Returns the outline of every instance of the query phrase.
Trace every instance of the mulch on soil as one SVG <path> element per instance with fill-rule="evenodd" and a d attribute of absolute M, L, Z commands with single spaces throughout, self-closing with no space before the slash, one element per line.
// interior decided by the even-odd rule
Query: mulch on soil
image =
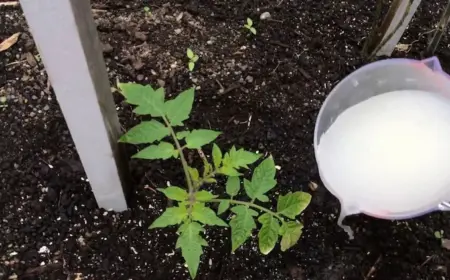
<path fill-rule="evenodd" d="M 446 279 L 450 261 L 450 255 L 433 236 L 433 231 L 444 230 L 444 236 L 450 233 L 450 219 L 446 213 L 433 213 L 417 219 L 404 221 L 385 221 L 363 216 L 349 218 L 346 222 L 355 229 L 355 240 L 349 241 L 346 234 L 336 224 L 339 207 L 337 200 L 320 184 L 312 147 L 314 122 L 322 101 L 337 82 L 365 62 L 360 53 L 365 36 L 371 25 L 373 4 L 355 0 L 339 1 L 296 0 L 262 1 L 239 0 L 221 1 L 179 0 L 175 1 L 97 0 L 93 6 L 111 82 L 128 81 L 164 86 L 169 97 L 193 85 L 197 87 L 195 105 L 188 127 L 217 129 L 224 132 L 219 139 L 220 146 L 228 148 L 233 144 L 252 150 L 271 153 L 281 169 L 277 176 L 279 186 L 272 196 L 294 190 L 312 191 L 313 201 L 302 217 L 305 227 L 300 243 L 284 254 L 278 248 L 266 257 L 259 253 L 255 238 L 234 254 L 230 253 L 229 232 L 219 229 L 207 230 L 206 237 L 209 245 L 203 257 L 198 279 Z M 0 96 L 7 96 L 6 107 L 0 108 L 0 279 L 189 279 L 180 254 L 174 248 L 175 230 L 146 230 L 166 206 L 167 200 L 153 189 L 170 181 L 174 185 L 184 183 L 178 161 L 148 162 L 130 160 L 129 164 L 135 186 L 128 211 L 119 213 L 98 209 L 68 130 L 20 8 L 0 8 L 0 42 L 16 32 L 23 32 L 17 44 L 0 55 Z M 394 56 L 418 58 L 425 47 L 429 33 L 445 5 L 445 1 L 424 1 L 401 43 L 412 45 L 409 52 L 396 52 Z M 119 115 L 124 131 L 139 122 L 119 95 L 115 95 Z M 201 57 L 193 73 L 187 71 L 185 51 L 189 46 Z M 447 48 L 449 42 L 445 37 L 437 53 L 446 69 L 450 71 L 450 54 Z M 254 20 L 258 35 L 250 36 L 242 27 L 248 16 Z M 272 15 L 269 20 L 259 21 L 260 14 L 267 11 Z M 319 183 L 317 191 L 309 190 L 308 185 L 311 181 Z M 152 17 L 145 14 L 143 6 L 150 6 Z M 135 152 L 135 147 L 127 147 L 129 154 Z"/>

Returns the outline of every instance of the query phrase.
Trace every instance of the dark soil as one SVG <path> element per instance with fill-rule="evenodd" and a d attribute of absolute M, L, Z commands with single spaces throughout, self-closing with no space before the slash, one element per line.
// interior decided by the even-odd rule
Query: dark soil
<path fill-rule="evenodd" d="M 111 81 L 132 81 L 164 86 L 170 96 L 193 85 L 197 86 L 195 107 L 188 126 L 192 128 L 213 128 L 224 132 L 219 141 L 220 146 L 229 148 L 233 144 L 273 155 L 281 169 L 278 175 L 279 189 L 271 193 L 272 197 L 293 190 L 304 190 L 312 193 L 313 201 L 302 218 L 305 228 L 301 242 L 285 254 L 277 248 L 267 256 L 260 255 L 255 238 L 231 255 L 228 230 L 210 229 L 206 234 L 209 245 L 203 257 L 198 279 L 448 279 L 450 254 L 432 234 L 439 229 L 450 235 L 450 219 L 446 213 L 434 213 L 409 221 L 385 221 L 363 216 L 353 217 L 346 222 L 356 230 L 355 240 L 349 241 L 346 235 L 336 224 L 339 207 L 337 200 L 320 184 L 313 153 L 312 139 L 315 119 L 322 101 L 340 79 L 367 62 L 361 56 L 362 44 L 371 25 L 373 4 L 357 0 L 337 1 L 315 0 L 247 0 L 211 1 L 191 0 L 163 1 L 112 0 L 94 2 L 93 7 Z M 130 200 L 130 210 L 120 213 L 98 209 L 67 128 L 20 8 L 0 8 L 0 42 L 16 32 L 23 32 L 17 44 L 0 54 L 0 96 L 7 97 L 6 106 L 0 107 L 0 279 L 189 279 L 178 250 L 174 250 L 175 230 L 146 230 L 149 225 L 165 207 L 168 202 L 153 189 L 169 182 L 182 185 L 183 179 L 178 161 L 146 162 L 135 160 L 129 162 L 135 189 Z M 426 45 L 427 37 L 447 1 L 424 1 L 401 43 L 412 45 L 410 51 L 394 53 L 399 57 L 419 58 Z M 118 94 L 116 98 L 119 116 L 125 130 L 139 122 Z M 185 51 L 189 46 L 201 57 L 193 74 L 187 71 Z M 444 37 L 437 55 L 450 72 L 449 41 Z M 247 17 L 253 18 L 259 35 L 251 37 L 242 27 Z M 265 11 L 271 12 L 271 20 L 260 21 L 258 16 Z M 308 188 L 310 181 L 320 185 L 315 192 Z M 152 18 L 144 13 L 143 6 L 151 7 Z M 135 151 L 135 147 L 127 147 L 130 154 Z"/>

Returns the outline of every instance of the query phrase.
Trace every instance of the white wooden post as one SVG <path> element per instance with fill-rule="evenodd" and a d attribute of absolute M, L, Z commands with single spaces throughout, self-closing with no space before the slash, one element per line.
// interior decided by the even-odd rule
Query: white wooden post
<path fill-rule="evenodd" d="M 407 10 L 408 5 L 410 5 L 409 9 L 408 13 L 405 17 L 401 25 L 393 35 L 381 48 L 375 55 L 380 56 L 386 55 L 387 56 L 391 56 L 391 55 L 409 24 L 419 5 L 422 0 L 415 0 L 410 4 L 410 0 L 402 0 L 399 7 L 396 12 L 396 13 L 387 30 L 383 37 L 382 42 L 386 39 L 385 38 L 391 34 L 402 20 Z"/>
<path fill-rule="evenodd" d="M 23 9 L 32 34 L 37 45 L 52 85 L 76 146 L 78 152 L 88 177 L 99 207 L 121 211 L 127 208 L 122 182 L 123 176 L 119 161 L 120 155 L 117 142 L 120 132 L 120 128 L 102 54 L 101 47 L 92 14 L 89 0 L 20 0 Z"/>

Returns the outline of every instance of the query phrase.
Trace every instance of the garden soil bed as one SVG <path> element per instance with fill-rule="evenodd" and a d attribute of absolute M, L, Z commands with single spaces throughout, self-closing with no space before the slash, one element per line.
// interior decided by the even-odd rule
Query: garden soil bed
<path fill-rule="evenodd" d="M 111 82 L 128 81 L 164 86 L 169 97 L 195 84 L 198 88 L 192 117 L 187 125 L 192 128 L 210 128 L 224 131 L 217 142 L 222 148 L 229 148 L 233 145 L 272 154 L 281 169 L 277 177 L 280 187 L 270 193 L 271 198 L 289 191 L 303 190 L 313 194 L 312 203 L 302 217 L 305 227 L 301 242 L 286 253 L 281 253 L 278 247 L 266 257 L 259 253 L 255 238 L 231 255 L 228 230 L 212 229 L 206 232 L 208 244 L 197 279 L 326 279 L 449 279 L 450 254 L 433 235 L 434 231 L 443 230 L 445 236 L 450 235 L 450 216 L 442 212 L 407 221 L 386 221 L 360 215 L 346 220 L 355 230 L 355 240 L 350 241 L 336 223 L 339 207 L 338 201 L 321 185 L 313 153 L 313 131 L 316 116 L 323 100 L 337 82 L 352 71 L 368 62 L 361 57 L 362 44 L 371 25 L 373 4 L 358 0 L 335 1 L 317 0 L 211 0 L 143 1 L 112 0 L 94 1 L 93 6 Z M 28 29 L 20 7 L 2 7 L 0 11 L 0 42 L 16 32 L 23 32 L 17 44 L 0 54 L 0 95 L 8 99 L 0 112 L 0 279 L 189 279 L 179 252 L 174 249 L 175 229 L 147 230 L 148 226 L 166 208 L 167 200 L 154 188 L 166 185 L 168 181 L 175 185 L 184 183 L 180 167 L 175 160 L 160 162 L 129 161 L 133 182 L 130 198 L 130 210 L 120 213 L 98 209 L 61 112 Z M 445 4 L 441 1 L 424 1 L 401 43 L 412 45 L 410 50 L 394 53 L 399 57 L 419 58 L 431 30 Z M 125 131 L 139 121 L 118 94 L 114 93 L 120 120 Z M 187 71 L 185 51 L 189 46 L 201 57 L 193 74 Z M 445 69 L 450 70 L 449 42 L 445 37 L 437 54 L 443 62 Z M 247 17 L 253 17 L 258 34 L 252 37 L 242 27 Z M 260 14 L 267 11 L 272 15 L 269 20 L 259 21 Z M 150 6 L 152 17 L 144 13 L 143 6 Z M 314 191 L 308 187 L 312 181 L 319 185 Z M 131 145 L 127 150 L 128 156 L 137 150 Z"/>

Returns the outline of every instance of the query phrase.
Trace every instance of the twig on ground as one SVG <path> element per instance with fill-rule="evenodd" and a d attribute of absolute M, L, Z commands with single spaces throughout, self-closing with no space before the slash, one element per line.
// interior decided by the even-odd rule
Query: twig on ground
<path fill-rule="evenodd" d="M 377 264 L 381 261 L 382 258 L 381 254 L 377 259 L 373 266 L 372 266 L 367 274 L 364 279 L 365 280 L 367 280 L 375 273 Z"/>
<path fill-rule="evenodd" d="M 241 87 L 241 85 L 239 84 L 236 84 L 232 85 L 227 89 L 222 92 L 222 94 L 226 94 L 232 91 Z"/>
<path fill-rule="evenodd" d="M 5 6 L 11 7 L 15 7 L 19 6 L 19 2 L 17 1 L 10 1 L 6 2 L 2 2 L 0 3 L 0 7 Z"/>
<path fill-rule="evenodd" d="M 26 60 L 19 60 L 21 61 L 17 61 L 6 64 L 5 66 L 10 66 L 23 63 L 24 62 L 26 62 Z"/>

